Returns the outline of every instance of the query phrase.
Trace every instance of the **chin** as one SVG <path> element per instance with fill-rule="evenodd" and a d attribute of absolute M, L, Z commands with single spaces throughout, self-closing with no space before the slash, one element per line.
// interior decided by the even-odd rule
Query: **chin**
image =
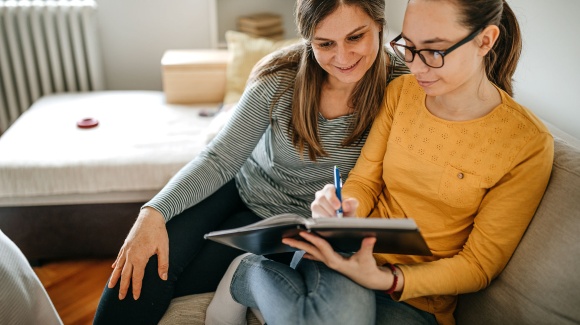
<path fill-rule="evenodd" d="M 364 76 L 364 73 L 356 73 L 358 74 L 346 75 L 335 75 L 334 77 L 341 82 L 349 84 L 350 83 L 356 83 L 360 81 Z"/>
<path fill-rule="evenodd" d="M 438 96 L 442 94 L 443 93 L 434 89 L 430 88 L 427 89 L 423 88 L 424 91 L 427 96 L 433 97 Z"/>

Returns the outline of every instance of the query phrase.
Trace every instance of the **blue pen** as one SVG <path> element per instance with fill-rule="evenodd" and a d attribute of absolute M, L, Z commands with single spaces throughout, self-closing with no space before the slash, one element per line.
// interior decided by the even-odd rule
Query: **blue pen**
<path fill-rule="evenodd" d="M 334 166 L 334 184 L 336 192 L 336 196 L 337 196 L 341 203 L 341 205 L 337 211 L 336 209 L 336 216 L 339 218 L 343 218 L 342 199 L 341 193 L 342 187 L 342 181 L 339 169 L 337 166 Z"/>

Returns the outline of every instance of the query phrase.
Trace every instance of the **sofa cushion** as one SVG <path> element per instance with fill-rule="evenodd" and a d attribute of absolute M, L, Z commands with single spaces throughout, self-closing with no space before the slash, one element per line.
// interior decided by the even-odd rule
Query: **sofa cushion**
<path fill-rule="evenodd" d="M 161 320 L 158 325 L 177 325 L 181 324 L 196 325 L 203 325 L 205 320 L 205 312 L 213 297 L 214 292 L 208 292 L 210 293 L 194 294 L 173 299 L 167 311 Z M 249 309 L 247 315 L 247 325 L 261 325 L 261 323 Z"/>
<path fill-rule="evenodd" d="M 544 196 L 529 227 L 509 263 L 497 279 L 485 290 L 475 293 L 460 296 L 456 313 L 457 324 L 580 324 L 580 309 L 577 305 L 580 301 L 580 277 L 577 273 L 580 269 L 580 244 L 577 239 L 580 232 L 580 149 L 572 146 L 556 137 L 554 163 L 551 178 Z"/>

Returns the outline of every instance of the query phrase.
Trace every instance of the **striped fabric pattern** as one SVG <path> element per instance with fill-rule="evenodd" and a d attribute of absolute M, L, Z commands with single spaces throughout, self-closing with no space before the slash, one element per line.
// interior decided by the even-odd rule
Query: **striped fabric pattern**
<path fill-rule="evenodd" d="M 355 123 L 354 116 L 349 115 L 330 120 L 319 115 L 318 120 L 320 137 L 328 156 L 320 158 L 314 163 L 306 157 L 300 157 L 292 144 L 288 128 L 291 117 L 291 103 L 296 72 L 292 70 L 283 70 L 248 85 L 231 118 L 222 130 L 206 148 L 196 158 L 181 169 L 155 197 L 145 205 L 153 207 L 162 213 L 166 221 L 209 196 L 228 181 L 235 177 L 241 198 L 252 211 L 263 218 L 282 213 L 295 213 L 306 217 L 310 216 L 310 205 L 316 192 L 333 181 L 333 166 L 337 165 L 340 169 L 344 180 L 354 166 L 368 133 L 355 145 L 344 148 L 341 144 L 351 123 Z M 388 81 L 408 72 L 406 65 L 387 50 L 391 63 Z M 277 99 L 276 103 L 270 119 L 270 105 Z"/>
<path fill-rule="evenodd" d="M 23 325 L 34 324 L 63 325 L 50 299 L 43 286 L 19 248 L 0 230 L 0 324 Z"/>

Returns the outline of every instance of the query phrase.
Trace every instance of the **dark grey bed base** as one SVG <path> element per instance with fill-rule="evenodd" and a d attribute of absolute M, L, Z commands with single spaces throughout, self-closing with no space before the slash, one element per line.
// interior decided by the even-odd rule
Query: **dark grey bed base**
<path fill-rule="evenodd" d="M 12 240 L 16 243 L 31 263 L 35 264 L 50 260 L 85 258 L 115 257 L 136 218 L 143 203 L 120 203 L 118 204 L 93 204 L 49 206 L 9 207 L 0 207 L 0 229 Z"/>

